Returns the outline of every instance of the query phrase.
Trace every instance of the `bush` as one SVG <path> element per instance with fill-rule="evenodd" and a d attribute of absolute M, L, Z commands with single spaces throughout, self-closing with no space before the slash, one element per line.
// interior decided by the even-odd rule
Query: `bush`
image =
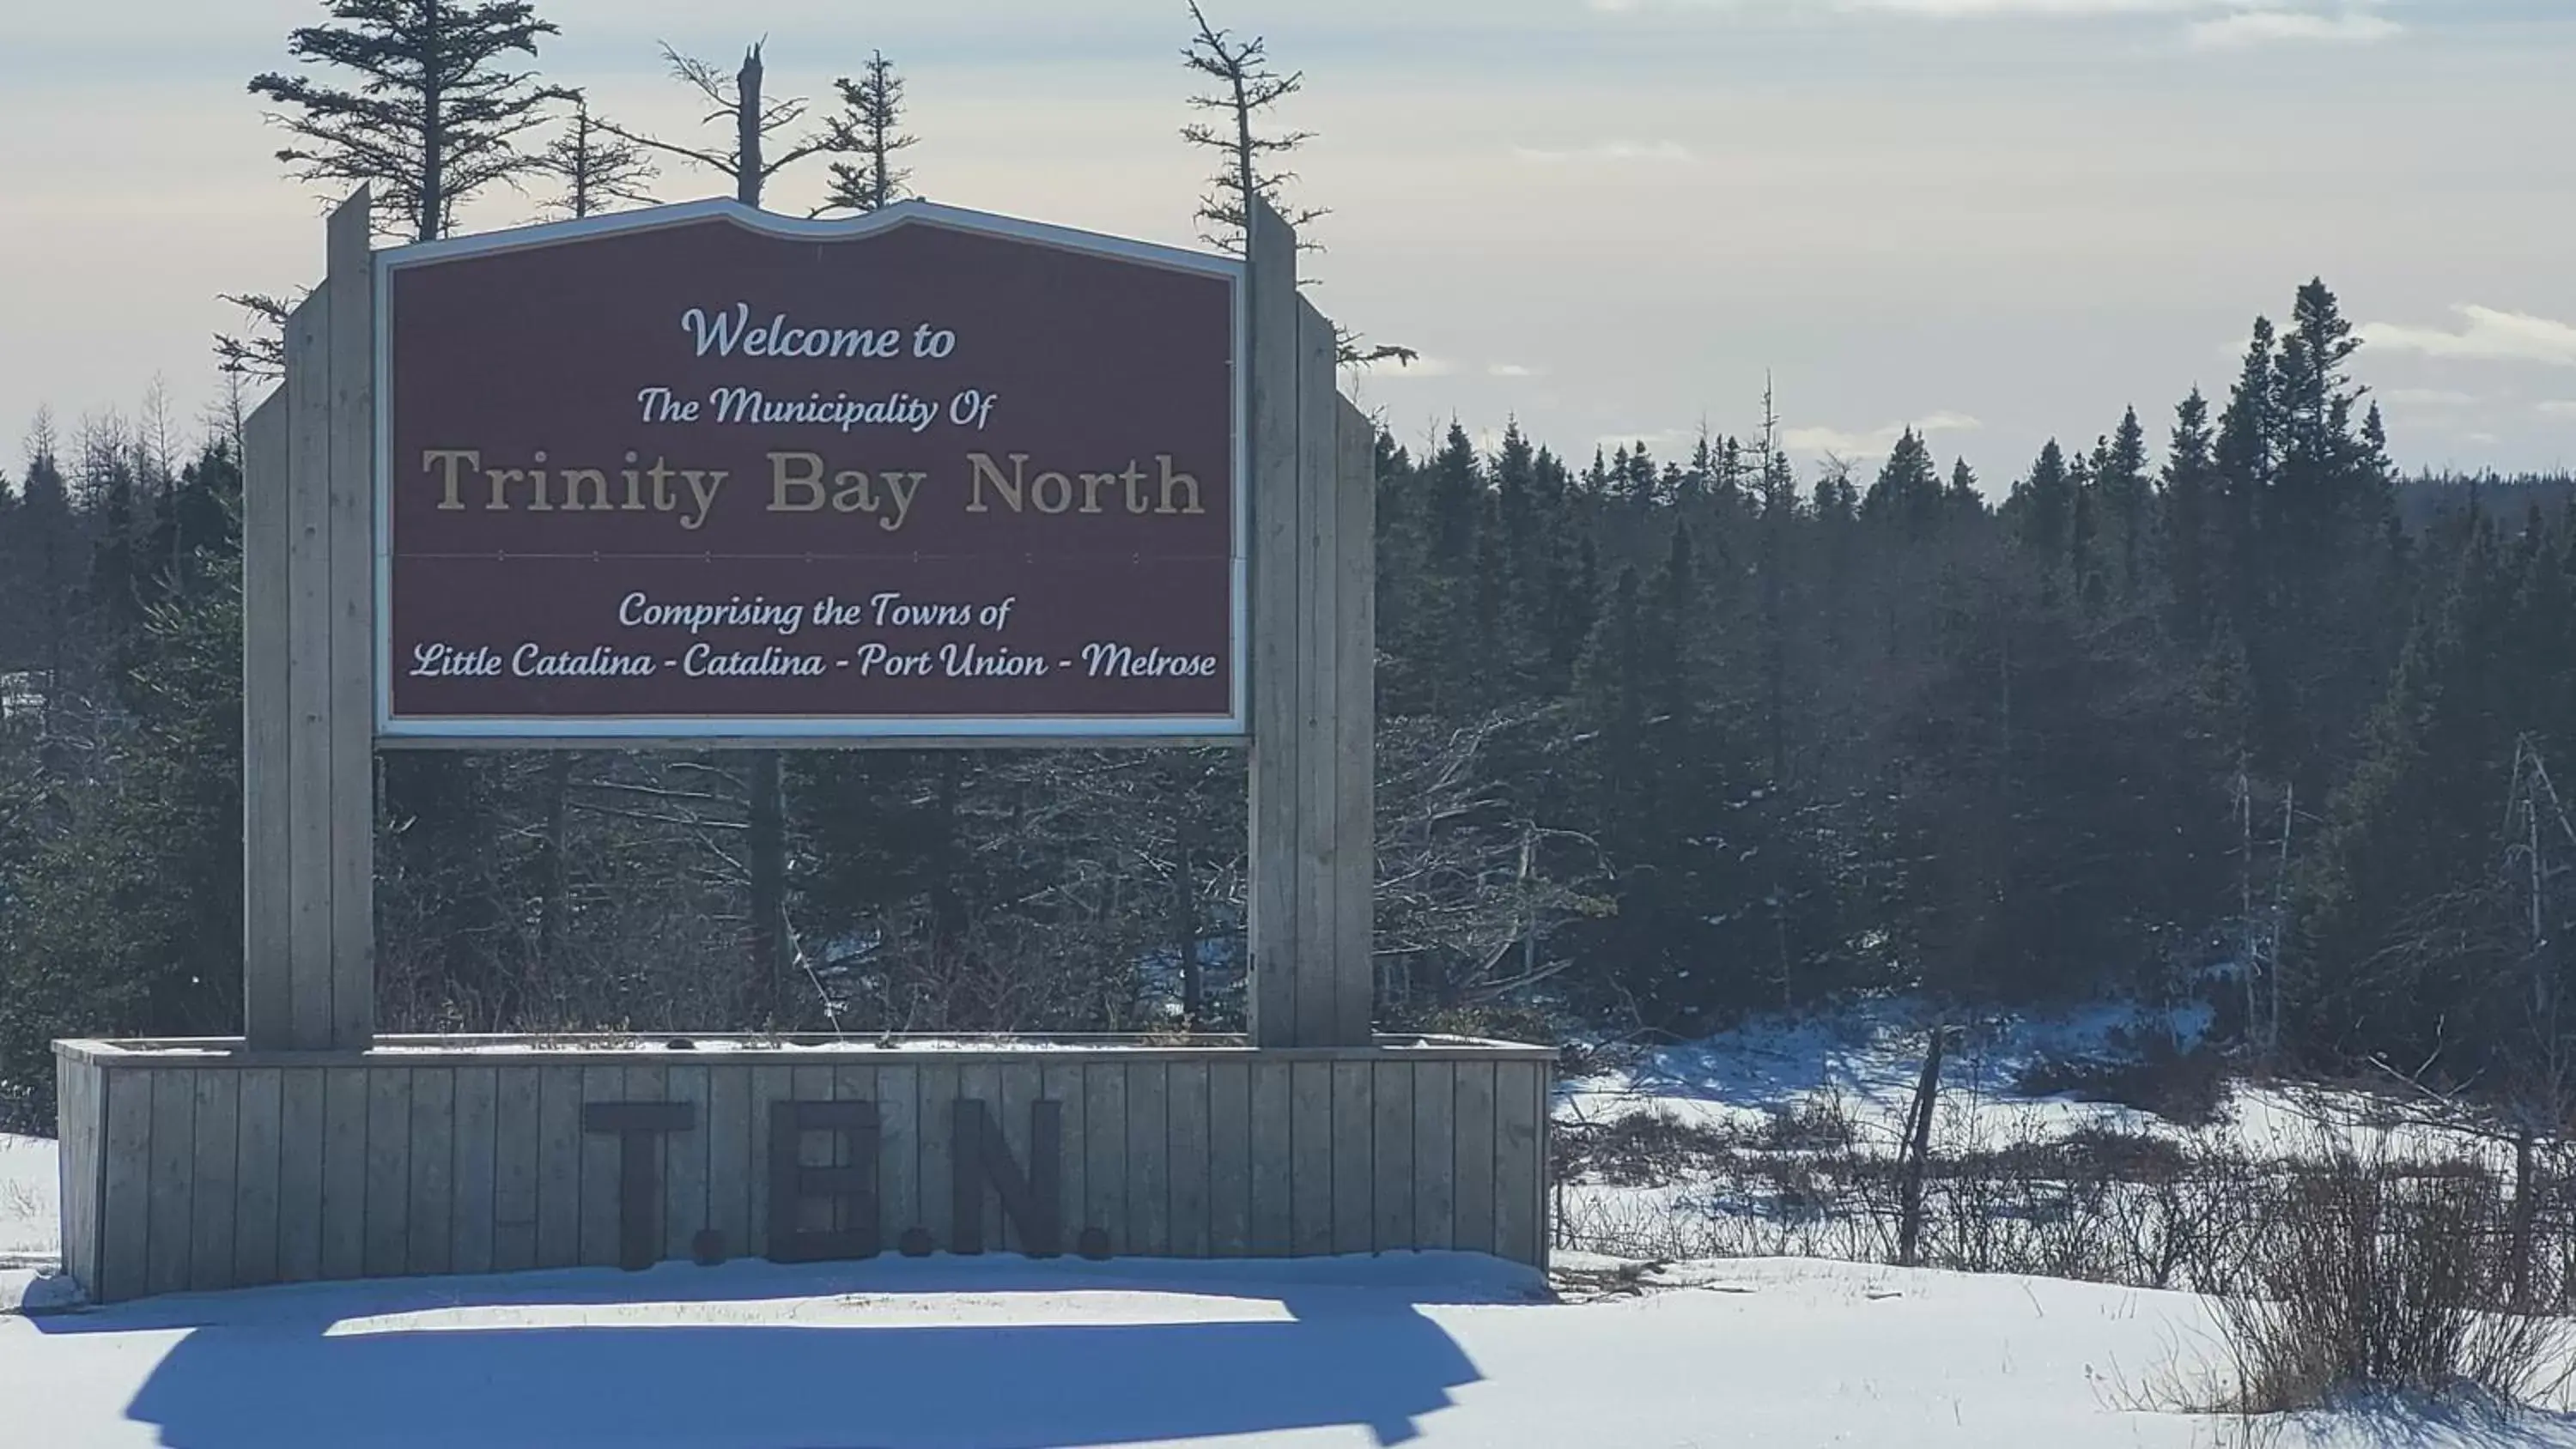
<path fill-rule="evenodd" d="M 2215 1302 L 2236 1382 L 2228 1411 L 2255 1414 L 2314 1407 L 2360 1392 L 2528 1402 L 2563 1386 L 2569 1374 L 2567 1324 L 2560 1318 L 2507 1311 L 2513 1276 L 2507 1203 L 2493 1177 L 2396 1171 L 2343 1154 L 2322 1167 L 2276 1181 L 2262 1190 L 2260 1230 L 2250 1235 L 2240 1283 Z"/>

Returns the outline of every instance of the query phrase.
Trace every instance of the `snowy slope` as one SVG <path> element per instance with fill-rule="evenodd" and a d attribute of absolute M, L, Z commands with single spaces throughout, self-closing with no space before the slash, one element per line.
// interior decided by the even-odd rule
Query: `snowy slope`
<path fill-rule="evenodd" d="M 2227 1442 L 2225 1421 L 2127 1408 L 2177 1349 L 2196 1353 L 2208 1326 L 2197 1299 L 2065 1283 L 1769 1260 L 1687 1265 L 1666 1274 L 1671 1290 L 1571 1304 L 1533 1303 L 1522 1271 L 1468 1255 L 1402 1255 L 1294 1264 L 1044 1263 L 1001 1257 L 791 1268 L 760 1264 L 316 1286 L 167 1299 L 34 1319 L 0 1319 L 0 1442 L 74 1449 L 163 1444 L 191 1449 L 349 1449 L 353 1446 L 486 1446 L 503 1449 L 752 1449 L 756 1446 L 1019 1449 L 1061 1445 L 1464 1446 L 1487 1448 L 1888 1445 L 2042 1449 L 2071 1445 L 2186 1446 Z M 2283 1447 L 2576 1445 L 2576 1420 L 2534 1417 L 2506 1425 L 2343 1419 L 2284 1426 Z"/>

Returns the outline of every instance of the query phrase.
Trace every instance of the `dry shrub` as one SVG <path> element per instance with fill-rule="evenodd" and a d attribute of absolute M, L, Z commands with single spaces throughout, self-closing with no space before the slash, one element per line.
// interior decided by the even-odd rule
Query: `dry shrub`
<path fill-rule="evenodd" d="M 2507 1310 L 2513 1278 L 2507 1202 L 2493 1177 L 2445 1172 L 2422 1174 L 2361 1160 L 2346 1152 L 2309 1171 L 2266 1182 L 2259 1190 L 2262 1229 L 2248 1237 L 2238 1285 L 2214 1302 L 2236 1383 L 2225 1411 L 2256 1414 L 2315 1407 L 2357 1394 L 2390 1393 L 2437 1398 L 2528 1402 L 2557 1393 L 2569 1379 L 2569 1324 L 2559 1317 Z"/>

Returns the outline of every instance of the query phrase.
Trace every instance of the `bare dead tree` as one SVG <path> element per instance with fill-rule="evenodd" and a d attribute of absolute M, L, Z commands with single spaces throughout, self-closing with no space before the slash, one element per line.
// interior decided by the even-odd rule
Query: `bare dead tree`
<path fill-rule="evenodd" d="M 772 144 L 800 126 L 811 104 L 803 97 L 774 98 L 764 95 L 763 41 L 748 47 L 738 70 L 728 78 L 705 60 L 682 54 L 666 43 L 661 49 L 673 77 L 700 94 L 710 106 L 701 123 L 726 126 L 731 132 L 731 145 L 718 149 L 699 148 L 628 130 L 603 120 L 593 123 L 610 135 L 705 166 L 734 181 L 737 199 L 746 206 L 761 207 L 766 183 L 790 165 L 833 149 L 837 138 L 829 127 Z"/>
<path fill-rule="evenodd" d="M 590 114 L 585 93 L 576 90 L 568 93 L 574 107 L 563 131 L 542 152 L 543 170 L 561 179 L 564 188 L 547 206 L 558 217 L 577 219 L 592 215 L 618 203 L 642 205 L 653 201 L 648 184 L 658 173 L 639 145 L 613 132 Z"/>

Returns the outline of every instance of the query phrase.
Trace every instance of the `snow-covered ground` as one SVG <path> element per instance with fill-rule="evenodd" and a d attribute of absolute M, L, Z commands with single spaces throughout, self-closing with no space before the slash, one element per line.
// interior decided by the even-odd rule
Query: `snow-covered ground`
<path fill-rule="evenodd" d="M 1264 1264 L 937 1258 L 789 1268 L 757 1263 L 306 1286 L 164 1299 L 0 1323 L 0 1442 L 50 1448 L 345 1449 L 363 1446 L 471 1446 L 488 1449 L 745 1449 L 745 1445 L 974 1449 L 1126 1444 L 1261 1446 L 1412 1445 L 1518 1449 L 1869 1445 L 2052 1449 L 2070 1445 L 2195 1446 L 2240 1442 L 2235 1422 L 2156 1408 L 2175 1365 L 2206 1360 L 2208 1321 L 2197 1299 L 2060 1282 L 1770 1260 L 1675 1265 L 1650 1276 L 1649 1292 L 1577 1302 L 1537 1303 L 1534 1276 L 1486 1258 L 1439 1254 Z M 2576 1445 L 2576 1419 L 2537 1415 L 2497 1423 L 2396 1414 L 2287 1423 L 2270 1442 L 2296 1447 Z"/>
<path fill-rule="evenodd" d="M 0 1133 L 0 1267 L 16 1266 L 32 1258 L 51 1259 L 58 1253 L 57 1158 L 52 1140 Z"/>

